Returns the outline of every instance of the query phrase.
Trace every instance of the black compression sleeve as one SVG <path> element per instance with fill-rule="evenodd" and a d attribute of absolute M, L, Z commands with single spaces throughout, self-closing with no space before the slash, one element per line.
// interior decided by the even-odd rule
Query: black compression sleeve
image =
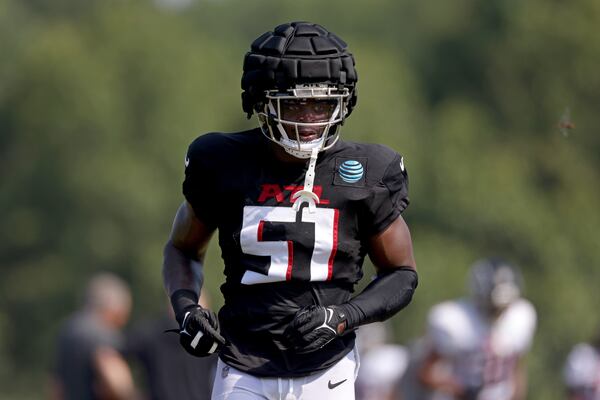
<path fill-rule="evenodd" d="M 346 329 L 354 328 L 364 324 L 378 321 L 382 321 L 389 318 L 409 304 L 411 300 L 418 283 L 417 273 L 414 269 L 407 267 L 400 267 L 382 272 L 358 295 L 340 306 L 346 311 L 347 317 L 347 324 Z"/>

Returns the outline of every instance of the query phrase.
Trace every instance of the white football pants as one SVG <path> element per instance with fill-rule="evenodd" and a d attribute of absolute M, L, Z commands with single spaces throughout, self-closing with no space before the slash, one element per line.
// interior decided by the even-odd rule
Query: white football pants
<path fill-rule="evenodd" d="M 358 353 L 356 347 L 334 365 L 328 369 L 308 376 L 295 378 L 268 378 L 254 376 L 234 368 L 218 360 L 212 394 L 212 400 L 332 400 L 336 399 L 355 400 L 355 392 L 354 387 L 359 365 Z"/>

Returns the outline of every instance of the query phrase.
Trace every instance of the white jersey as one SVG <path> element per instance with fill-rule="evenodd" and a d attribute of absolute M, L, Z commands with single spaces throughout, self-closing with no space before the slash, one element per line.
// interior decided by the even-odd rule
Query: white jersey
<path fill-rule="evenodd" d="M 388 323 L 376 322 L 361 326 L 357 332 L 357 345 L 360 356 L 360 366 L 356 383 L 356 400 L 378 400 L 394 398 L 399 389 L 398 385 L 407 367 L 409 359 L 408 349 L 400 345 L 390 343 L 390 332 Z"/>
<path fill-rule="evenodd" d="M 495 320 L 488 319 L 472 302 L 467 300 L 449 301 L 436 305 L 431 311 L 428 318 L 428 336 L 432 346 L 447 362 L 448 372 L 464 385 L 481 389 L 477 398 L 479 400 L 510 400 L 515 391 L 513 375 L 521 356 L 527 352 L 531 344 L 536 324 L 536 313 L 531 303 L 522 298 L 513 303 Z M 442 396 L 435 396 L 436 399 L 447 398 Z"/>
<path fill-rule="evenodd" d="M 403 346 L 392 344 L 382 344 L 370 350 L 361 356 L 361 363 L 356 384 L 357 400 L 378 400 L 390 398 L 398 389 L 397 387 L 407 367 L 409 357 L 408 352 Z"/>
<path fill-rule="evenodd" d="M 600 400 L 600 349 L 592 346 L 586 343 L 581 343 L 574 347 L 568 357 L 563 371 L 565 383 L 568 388 L 578 394 L 582 400 Z"/>

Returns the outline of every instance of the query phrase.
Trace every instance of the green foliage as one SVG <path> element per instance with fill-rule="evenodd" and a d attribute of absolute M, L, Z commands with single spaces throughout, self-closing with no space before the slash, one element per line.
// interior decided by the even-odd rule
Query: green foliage
<path fill-rule="evenodd" d="M 413 305 L 393 319 L 398 342 L 406 343 L 422 334 L 427 309 L 436 302 L 463 294 L 469 263 L 483 255 L 502 254 L 523 268 L 529 296 L 539 311 L 539 328 L 529 365 L 531 398 L 560 399 L 560 371 L 565 354 L 573 343 L 587 339 L 600 322 L 597 314 L 600 255 L 596 240 L 600 224 L 600 135 L 594 134 L 600 100 L 600 76 L 597 71 L 600 37 L 596 34 L 600 13 L 600 3 L 592 0 L 518 2 L 514 0 L 437 2 L 378 0 L 350 6 L 344 1 L 279 2 L 270 0 L 194 1 L 188 9 L 163 8 L 146 1 L 6 0 L 0 3 L 0 162 L 0 263 L 4 275 L 0 283 L 0 383 L 3 398 L 40 398 L 47 374 L 52 364 L 55 333 L 62 319 L 77 307 L 82 285 L 94 270 L 114 270 L 126 278 L 134 287 L 135 316 L 156 312 L 165 305 L 160 275 L 162 247 L 181 196 L 182 161 L 187 144 L 200 133 L 217 130 L 230 131 L 254 126 L 241 112 L 239 83 L 242 57 L 252 39 L 281 22 L 304 19 L 324 24 L 346 40 L 355 54 L 360 77 L 359 105 L 342 132 L 346 139 L 387 143 L 404 154 L 411 178 L 411 206 L 404 215 L 411 227 L 421 280 Z M 206 287 L 220 306 L 218 287 L 222 280 L 219 251 L 213 242 L 207 262 Z"/>

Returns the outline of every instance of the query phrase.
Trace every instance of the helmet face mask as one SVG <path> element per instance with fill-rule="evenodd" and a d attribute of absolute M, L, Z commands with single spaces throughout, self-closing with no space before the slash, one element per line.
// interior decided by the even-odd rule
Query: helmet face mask
<path fill-rule="evenodd" d="M 267 138 L 281 146 L 288 153 L 299 158 L 309 158 L 313 149 L 325 150 L 333 146 L 339 137 L 339 125 L 343 124 L 348 111 L 347 104 L 350 94 L 348 89 L 326 84 L 299 84 L 292 88 L 284 91 L 276 90 L 265 90 L 265 101 L 256 112 L 263 133 Z"/>

